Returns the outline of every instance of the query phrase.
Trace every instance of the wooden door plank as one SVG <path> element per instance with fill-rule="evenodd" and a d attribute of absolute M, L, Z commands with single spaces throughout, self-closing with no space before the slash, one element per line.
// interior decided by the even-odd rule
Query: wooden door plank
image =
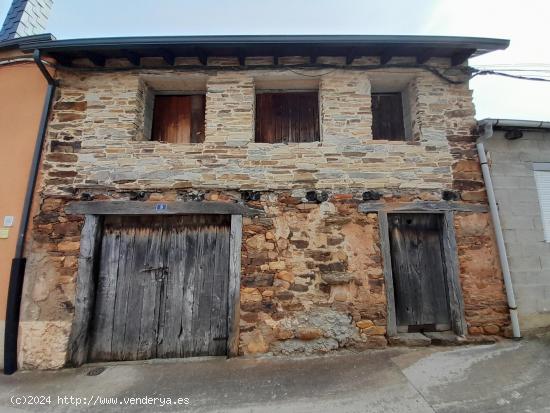
<path fill-rule="evenodd" d="M 197 240 L 193 263 L 192 266 L 188 266 L 187 270 L 193 275 L 190 281 L 194 284 L 193 301 L 191 313 L 192 323 L 192 327 L 191 348 L 190 346 L 191 355 L 202 355 L 203 331 L 201 328 L 201 316 L 204 316 L 200 312 L 201 297 L 204 289 L 205 276 L 204 269 L 202 266 L 202 258 L 206 252 L 205 245 L 206 241 L 204 232 L 199 232 L 193 231 Z"/>
<path fill-rule="evenodd" d="M 101 259 L 97 283 L 96 302 L 94 312 L 94 321 L 91 335 L 93 344 L 90 350 L 90 360 L 95 361 L 108 360 L 111 353 L 115 304 L 118 273 L 120 246 L 120 232 L 118 228 L 114 227 L 108 221 L 104 231 L 101 249 Z"/>
<path fill-rule="evenodd" d="M 454 212 L 448 211 L 444 213 L 443 230 L 443 235 L 442 239 L 446 277 L 448 288 L 449 301 L 451 321 L 453 330 L 456 334 L 461 336 L 467 334 L 467 326 L 464 314 L 464 304 L 459 275 L 459 265 L 457 251 L 458 251 L 454 225 Z"/>
<path fill-rule="evenodd" d="M 185 279 L 188 275 L 185 270 L 189 257 L 189 246 L 186 241 L 187 230 L 181 227 L 181 217 L 175 217 L 166 220 L 166 230 L 169 235 L 166 239 L 165 246 L 167 250 L 167 260 L 169 272 L 163 299 L 164 303 L 163 310 L 164 308 L 162 327 L 163 331 L 162 336 L 162 341 L 159 341 L 158 348 L 159 357 L 183 357 L 185 346 L 185 333 L 183 324 L 185 318 L 184 297 Z"/>
<path fill-rule="evenodd" d="M 143 287 L 141 309 L 141 322 L 139 328 L 139 339 L 137 349 L 137 359 L 148 359 L 153 358 L 156 354 L 156 343 L 158 332 L 158 311 L 156 311 L 158 302 L 158 290 L 162 288 L 162 284 L 167 270 L 165 269 L 164 255 L 162 251 L 164 231 L 162 223 L 158 218 L 150 224 L 151 228 L 144 260 L 144 265 L 139 276 L 143 276 Z"/>
<path fill-rule="evenodd" d="M 173 254 L 178 253 L 172 240 L 173 235 L 168 220 L 165 220 L 162 243 L 162 252 L 167 269 L 167 273 L 157 293 L 156 301 L 155 318 L 157 321 L 157 332 L 155 353 L 157 358 L 163 358 L 167 352 L 165 347 L 166 343 L 170 339 L 167 335 L 167 315 L 172 312 L 168 307 L 171 302 L 167 297 L 173 289 L 172 282 L 173 272 L 178 270 L 174 264 Z"/>
<path fill-rule="evenodd" d="M 439 216 L 435 214 L 392 214 L 390 221 L 390 231 L 393 277 L 395 289 L 395 300 L 398 325 L 419 326 L 428 325 L 449 324 L 449 312 L 442 255 Z"/>
<path fill-rule="evenodd" d="M 84 224 L 81 232 L 80 253 L 78 263 L 78 270 L 76 286 L 75 309 L 75 315 L 72 326 L 70 340 L 69 359 L 73 366 L 79 366 L 87 361 L 91 339 L 90 332 L 95 303 L 96 287 L 95 277 L 98 264 L 96 258 L 101 247 L 102 229 L 102 224 L 103 220 L 101 216 L 86 215 Z"/>
<path fill-rule="evenodd" d="M 215 310 L 213 303 L 214 281 L 216 276 L 214 272 L 215 268 L 215 262 L 216 258 L 213 254 L 216 242 L 216 226 L 205 225 L 200 231 L 204 237 L 205 249 L 208 253 L 201 257 L 202 262 L 200 267 L 202 271 L 202 290 L 199 299 L 199 330 L 198 335 L 201 339 L 198 350 L 200 355 L 210 355 L 209 351 L 210 345 L 214 338 L 211 334 L 211 326 L 214 320 L 213 318 Z"/>
<path fill-rule="evenodd" d="M 145 266 L 145 257 L 151 237 L 151 228 L 137 224 L 134 242 L 134 257 L 132 269 L 124 274 L 128 277 L 129 287 L 126 322 L 125 326 L 123 360 L 136 360 L 138 356 L 138 349 L 140 338 L 140 334 L 142 315 L 144 290 L 145 286 L 150 280 L 150 274 L 143 271 Z"/>
<path fill-rule="evenodd" d="M 231 215 L 229 263 L 229 278 L 228 301 L 228 356 L 233 357 L 238 356 L 239 348 L 239 343 L 240 303 L 241 258 L 242 240 L 242 215 Z"/>
<path fill-rule="evenodd" d="M 194 270 L 195 276 L 194 282 L 196 283 L 193 299 L 193 355 L 200 356 L 205 356 L 209 354 L 204 349 L 207 339 L 206 335 L 210 332 L 210 308 L 204 304 L 210 300 L 210 291 L 207 287 L 209 286 L 208 280 L 210 273 L 209 263 L 212 261 L 205 262 L 204 257 L 212 248 L 208 231 L 205 229 L 195 233 L 198 239 Z"/>
<path fill-rule="evenodd" d="M 219 226 L 217 229 L 215 237 L 214 260 L 214 270 L 213 268 L 214 281 L 212 301 L 212 310 L 211 329 L 210 333 L 211 339 L 208 351 L 210 355 L 227 355 L 228 332 L 229 276 L 229 228 Z"/>
<path fill-rule="evenodd" d="M 387 331 L 389 337 L 397 335 L 397 327 L 395 303 L 395 296 L 392 266 L 391 251 L 391 247 L 388 224 L 388 214 L 384 211 L 379 211 L 378 216 L 381 250 L 383 262 L 383 268 L 385 283 L 387 306 Z"/>
<path fill-rule="evenodd" d="M 186 227 L 180 232 L 180 240 L 185 249 L 186 261 L 181 261 L 180 270 L 182 275 L 183 291 L 182 314 L 181 323 L 182 327 L 181 350 L 181 357 L 188 357 L 193 355 L 193 307 L 196 285 L 196 276 L 193 264 L 196 258 L 197 240 Z"/>
<path fill-rule="evenodd" d="M 134 244 L 136 233 L 136 229 L 132 227 L 128 227 L 121 231 L 120 240 L 120 248 L 118 268 L 118 278 L 116 288 L 116 297 L 115 301 L 111 353 L 111 359 L 116 360 L 124 360 L 124 341 L 127 317 L 128 315 L 128 304 L 130 289 L 131 277 L 127 274 L 131 274 L 134 269 Z M 130 315 L 132 311 L 130 308 Z"/>

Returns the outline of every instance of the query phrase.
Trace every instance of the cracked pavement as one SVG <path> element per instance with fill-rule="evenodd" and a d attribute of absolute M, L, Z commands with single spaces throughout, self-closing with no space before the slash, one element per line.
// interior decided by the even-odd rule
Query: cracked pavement
<path fill-rule="evenodd" d="M 506 340 L 497 344 L 454 347 L 403 348 L 399 347 L 355 353 L 345 351 L 321 356 L 223 359 L 217 358 L 118 363 L 84 366 L 80 368 L 55 371 L 22 371 L 10 376 L 0 376 L 0 412 L 40 411 L 49 412 L 116 412 L 125 411 L 148 412 L 290 412 L 459 412 L 550 412 L 550 333 L 521 341 Z M 133 404 L 126 398 L 145 396 L 176 399 L 180 397 L 189 399 L 188 405 Z M 116 405 L 84 405 L 58 404 L 58 396 L 72 396 L 87 400 L 116 397 Z M 14 396 L 49 395 L 52 401 L 44 405 L 14 405 Z M 98 365 L 106 369 L 94 377 L 87 374 Z"/>

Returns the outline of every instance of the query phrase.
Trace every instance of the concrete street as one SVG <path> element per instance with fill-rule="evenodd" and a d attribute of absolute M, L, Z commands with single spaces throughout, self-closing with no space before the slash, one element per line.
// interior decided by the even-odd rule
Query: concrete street
<path fill-rule="evenodd" d="M 94 365 L 59 371 L 19 372 L 12 376 L 0 376 L 0 412 L 38 411 L 117 412 L 121 411 L 160 412 L 184 411 L 195 412 L 426 412 L 550 412 L 550 334 L 520 341 L 505 341 L 497 344 L 458 347 L 394 348 L 357 353 L 345 352 L 325 356 L 296 358 L 214 359 L 140 362 Z M 145 405 L 144 396 L 163 398 L 188 398 L 190 404 L 172 405 Z M 50 396 L 50 403 L 43 405 L 14 405 L 15 396 Z M 96 406 L 78 406 L 67 404 L 70 396 L 79 397 L 79 404 L 92 399 Z M 116 397 L 116 405 L 98 405 L 112 397 Z M 130 406 L 130 397 L 139 397 L 142 404 Z M 99 375 L 89 375 L 101 371 L 98 366 L 107 367 Z M 58 404 L 64 396 L 68 396 L 65 404 Z"/>

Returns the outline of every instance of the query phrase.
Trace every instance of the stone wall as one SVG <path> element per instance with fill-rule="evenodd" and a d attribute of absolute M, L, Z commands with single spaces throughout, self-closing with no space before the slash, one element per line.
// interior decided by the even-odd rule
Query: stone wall
<path fill-rule="evenodd" d="M 64 211 L 68 201 L 84 199 L 107 200 L 113 199 L 158 201 L 191 200 L 242 202 L 240 190 L 260 190 L 262 199 L 248 203 L 265 211 L 265 217 L 244 220 L 242 256 L 240 342 L 240 354 L 267 353 L 322 352 L 344 347 L 382 347 L 386 345 L 386 302 L 377 214 L 357 212 L 365 190 L 378 190 L 384 203 L 452 199 L 468 203 L 485 203 L 485 195 L 474 144 L 472 95 L 465 84 L 452 85 L 431 73 L 417 69 L 393 69 L 392 75 L 405 76 L 414 140 L 406 142 L 373 141 L 371 133 L 370 72 L 354 70 L 300 70 L 309 76 L 319 76 L 319 88 L 322 137 L 320 142 L 300 144 L 254 144 L 254 86 L 269 77 L 292 84 L 301 84 L 302 77 L 286 70 L 220 70 L 203 73 L 152 70 L 112 72 L 59 71 L 60 85 L 49 125 L 44 159 L 40 214 L 36 215 L 27 273 L 21 325 L 21 363 L 26 367 L 59 367 L 64 364 L 73 311 L 80 229 L 83 217 L 67 215 Z M 503 334 L 508 325 L 503 288 L 487 213 L 463 213 L 455 217 L 461 276 L 469 334 Z M 183 85 L 194 76 L 205 84 L 207 100 L 205 144 L 173 145 L 144 140 L 145 88 L 161 85 Z M 329 199 L 320 203 L 305 200 L 307 190 L 325 190 Z M 434 61 L 444 68 L 447 61 Z M 478 260 L 485 262 L 478 272 Z"/>
<path fill-rule="evenodd" d="M 411 77 L 411 106 L 415 140 L 408 142 L 373 141 L 371 131 L 369 71 L 337 70 L 322 76 L 319 83 L 322 134 L 320 142 L 295 144 L 270 144 L 254 143 L 254 80 L 274 76 L 291 83 L 301 81 L 299 75 L 280 71 L 252 70 L 209 73 L 206 80 L 206 131 L 204 144 L 171 145 L 143 140 L 144 78 L 153 85 L 156 78 L 174 77 L 173 84 L 183 83 L 188 73 L 145 72 L 85 73 L 60 72 L 61 84 L 49 128 L 50 147 L 46 157 L 46 194 L 60 194 L 71 192 L 73 188 L 144 189 L 198 188 L 282 190 L 293 188 L 341 189 L 380 188 L 402 189 L 407 188 L 440 189 L 453 187 L 453 168 L 457 167 L 456 160 L 469 154 L 470 148 L 464 149 L 464 141 L 471 142 L 471 129 L 475 126 L 470 90 L 464 85 L 450 85 L 432 74 L 418 69 L 401 70 L 402 76 Z M 457 188 L 470 191 L 482 189 L 478 183 L 472 184 L 454 183 Z M 315 76 L 317 71 L 304 71 L 304 75 Z"/>

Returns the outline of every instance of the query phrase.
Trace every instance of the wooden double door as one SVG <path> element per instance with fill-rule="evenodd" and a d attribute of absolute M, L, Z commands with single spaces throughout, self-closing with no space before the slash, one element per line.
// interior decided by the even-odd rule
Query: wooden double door
<path fill-rule="evenodd" d="M 428 331 L 441 331 L 451 329 L 451 319 L 447 285 L 447 278 L 442 242 L 442 216 L 438 214 L 400 213 L 388 215 L 391 251 L 391 260 L 393 276 L 397 330 L 401 332 Z"/>
<path fill-rule="evenodd" d="M 97 273 L 96 295 L 90 331 L 88 361 L 131 360 L 158 358 L 173 358 L 227 354 L 228 328 L 228 316 L 230 216 L 218 215 L 185 215 L 179 216 L 105 216 Z"/>

